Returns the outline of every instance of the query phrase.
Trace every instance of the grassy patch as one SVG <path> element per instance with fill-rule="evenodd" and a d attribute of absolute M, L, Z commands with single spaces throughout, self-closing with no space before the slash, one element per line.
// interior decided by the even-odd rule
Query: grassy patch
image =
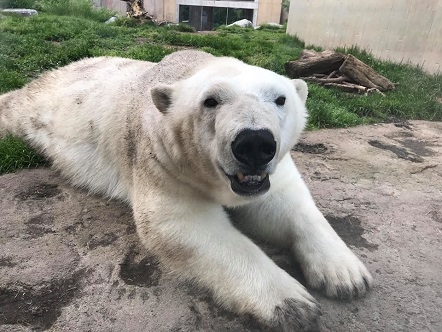
<path fill-rule="evenodd" d="M 3 174 L 15 171 L 19 169 L 30 168 L 46 165 L 47 161 L 40 155 L 38 154 L 25 143 L 22 140 L 9 136 L 5 138 L 0 140 L 0 174 Z"/>
<path fill-rule="evenodd" d="M 0 5 L 4 7 L 25 7 L 38 9 L 40 14 L 32 17 L 0 16 L 0 94 L 19 88 L 46 70 L 62 66 L 85 57 L 108 55 L 126 57 L 157 62 L 171 52 L 184 48 L 196 48 L 221 56 L 232 56 L 251 64 L 269 69 L 284 75 L 284 62 L 298 58 L 305 44 L 297 38 L 286 34 L 285 30 L 265 26 L 259 29 L 232 27 L 220 27 L 213 33 L 196 33 L 186 25 L 158 27 L 150 23 L 140 23 L 123 17 L 111 24 L 103 23 L 115 13 L 105 10 L 93 10 L 89 0 L 0 0 Z M 366 96 L 350 94 L 309 83 L 309 129 L 352 126 L 389 120 L 393 118 L 408 119 L 442 120 L 442 75 L 428 75 L 416 67 L 376 60 L 368 53 L 356 48 L 340 50 L 354 55 L 397 84 L 397 89 L 383 97 L 377 94 Z M 9 172 L 16 168 L 30 167 L 41 161 L 37 155 L 31 156 L 32 150 L 25 150 L 10 139 L 0 141 L 0 173 Z M 7 167 L 3 165 L 6 146 L 16 147 L 17 151 L 23 151 L 23 158 L 9 152 L 8 156 L 22 161 L 16 163 L 9 161 Z"/>

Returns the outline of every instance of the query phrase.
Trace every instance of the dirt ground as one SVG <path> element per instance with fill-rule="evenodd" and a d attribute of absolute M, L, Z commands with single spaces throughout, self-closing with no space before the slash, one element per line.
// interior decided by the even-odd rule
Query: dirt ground
<path fill-rule="evenodd" d="M 159 268 L 156 259 L 142 248 L 136 235 L 130 211 L 123 204 L 88 195 L 81 190 L 74 189 L 50 169 L 38 169 L 0 176 L 0 331 L 159 331 L 262 331 L 251 319 L 242 319 L 217 307 L 204 292 L 196 290 L 190 285 L 178 282 Z M 405 123 L 383 124 L 347 129 L 306 132 L 292 154 L 321 209 L 335 229 L 367 265 L 375 280 L 375 287 L 365 298 L 348 301 L 330 300 L 312 291 L 322 306 L 321 331 L 365 332 L 372 331 L 408 331 L 413 332 L 442 331 L 442 123 L 414 121 Z M 302 281 L 299 269 L 287 254 L 271 248 L 265 248 L 269 255 L 279 264 Z"/>

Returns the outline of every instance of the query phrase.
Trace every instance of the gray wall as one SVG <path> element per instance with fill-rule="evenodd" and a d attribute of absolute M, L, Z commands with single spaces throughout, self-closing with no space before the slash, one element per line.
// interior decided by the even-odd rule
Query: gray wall
<path fill-rule="evenodd" d="M 93 0 L 93 4 L 97 7 L 104 7 L 115 11 L 121 14 L 121 15 L 125 15 L 126 13 L 126 2 L 119 0 Z"/>
<path fill-rule="evenodd" d="M 398 62 L 409 62 L 420 65 L 427 71 L 433 73 L 442 72 L 442 0 L 291 0 L 287 32 L 292 35 L 296 35 L 308 44 L 312 44 L 328 48 L 357 45 L 372 52 L 377 58 L 394 60 Z"/>

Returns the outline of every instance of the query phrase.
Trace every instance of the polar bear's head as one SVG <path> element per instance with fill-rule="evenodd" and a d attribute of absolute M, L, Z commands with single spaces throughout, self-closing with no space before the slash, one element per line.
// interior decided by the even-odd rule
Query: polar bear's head
<path fill-rule="evenodd" d="M 267 192 L 271 185 L 269 177 L 275 170 L 279 162 L 293 147 L 305 125 L 307 116 L 305 105 L 307 94 L 307 84 L 301 80 L 291 80 L 270 71 L 258 67 L 247 65 L 240 61 L 232 58 L 217 58 L 197 69 L 190 77 L 170 85 L 161 85 L 152 89 L 152 97 L 155 105 L 163 113 L 173 130 L 182 131 L 187 128 L 186 135 L 182 135 L 187 142 L 184 146 L 186 154 L 204 162 L 201 171 L 193 170 L 201 180 L 206 172 L 213 181 L 212 185 L 224 194 L 219 196 L 230 197 L 227 201 L 242 200 L 237 196 L 253 197 Z M 229 205 L 222 199 L 224 205 Z"/>

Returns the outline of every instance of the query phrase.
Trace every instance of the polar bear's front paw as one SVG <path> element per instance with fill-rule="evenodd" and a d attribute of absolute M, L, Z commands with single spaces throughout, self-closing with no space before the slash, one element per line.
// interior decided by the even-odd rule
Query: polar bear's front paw
<path fill-rule="evenodd" d="M 323 257 L 319 259 L 311 260 L 307 263 L 303 264 L 303 271 L 309 285 L 313 288 L 324 291 L 327 296 L 336 298 L 347 299 L 364 295 L 370 288 L 373 280 L 371 275 L 363 263 L 348 249 L 348 251 L 340 255 L 337 255 L 332 258 L 328 257 Z"/>
<path fill-rule="evenodd" d="M 266 279 L 261 279 L 257 284 L 249 284 L 252 288 L 241 287 L 241 290 L 246 290 L 247 292 L 241 294 L 237 293 L 235 298 L 227 299 L 223 301 L 225 305 L 232 300 L 229 308 L 240 314 L 251 314 L 258 321 L 265 326 L 265 332 L 269 327 L 272 332 L 305 331 L 316 331 L 318 327 L 318 323 L 321 312 L 319 305 L 312 295 L 297 281 L 284 272 L 280 274 L 277 270 L 278 274 Z M 257 294 L 251 298 L 250 294 Z M 267 277 L 272 273 L 268 273 Z"/>
<path fill-rule="evenodd" d="M 319 329 L 318 324 L 318 319 L 322 314 L 319 305 L 315 302 L 302 302 L 296 299 L 290 298 L 285 300 L 282 304 L 274 309 L 273 318 L 271 322 L 272 329 L 279 332 L 298 331 L 316 331 Z"/>

